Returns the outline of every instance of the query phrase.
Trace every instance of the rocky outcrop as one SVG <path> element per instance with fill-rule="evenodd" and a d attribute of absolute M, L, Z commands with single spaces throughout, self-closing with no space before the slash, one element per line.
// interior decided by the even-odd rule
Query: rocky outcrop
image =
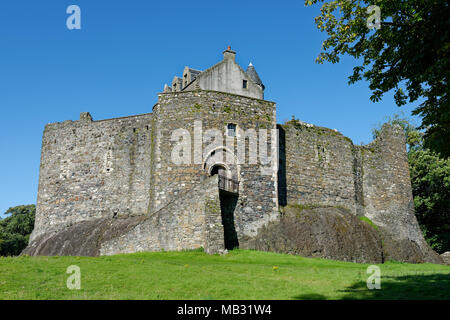
<path fill-rule="evenodd" d="M 435 252 L 431 249 L 425 241 L 405 238 L 401 239 L 397 239 L 388 231 L 381 227 L 380 228 L 380 232 L 383 243 L 384 256 L 386 260 L 392 260 L 410 263 L 429 263 L 442 264 L 443 262 L 442 258 Z"/>
<path fill-rule="evenodd" d="M 450 251 L 448 251 L 440 255 L 441 258 L 445 264 L 450 265 Z"/>
<path fill-rule="evenodd" d="M 293 254 L 308 257 L 318 257 L 330 259 L 366 263 L 383 263 L 382 241 L 378 232 L 368 223 L 363 221 L 345 209 L 331 207 L 310 209 L 304 209 L 297 207 L 286 207 L 283 214 L 278 221 L 271 222 L 260 230 L 257 237 L 241 242 L 241 247 L 259 250 Z"/>
<path fill-rule="evenodd" d="M 390 230 L 362 220 L 345 208 L 326 207 L 314 208 L 309 209 L 298 205 L 284 207 L 284 211 L 279 220 L 270 223 L 265 227 L 261 228 L 257 236 L 240 241 L 240 247 L 244 248 L 292 254 L 308 257 L 318 257 L 336 260 L 349 261 L 364 263 L 382 263 L 388 260 L 392 260 L 411 263 L 421 263 L 428 262 L 441 264 L 444 260 L 428 246 L 422 243 L 418 243 L 413 239 L 393 237 Z"/>
<path fill-rule="evenodd" d="M 22 253 L 23 256 L 25 254 L 34 256 L 38 255 L 49 256 L 63 256 L 67 255 L 80 256 L 96 256 L 100 255 L 100 249 L 102 244 L 126 233 L 136 226 L 144 221 L 146 217 L 141 216 L 139 217 L 100 219 L 92 220 L 78 223 L 58 232 L 44 234 L 30 242 L 28 246 Z"/>

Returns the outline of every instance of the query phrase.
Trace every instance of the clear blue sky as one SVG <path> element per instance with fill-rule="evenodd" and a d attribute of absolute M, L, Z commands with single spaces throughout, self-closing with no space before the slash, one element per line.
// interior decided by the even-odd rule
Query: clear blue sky
<path fill-rule="evenodd" d="M 387 116 L 400 111 L 389 94 L 381 103 L 370 103 L 368 85 L 364 81 L 350 87 L 346 80 L 356 62 L 348 58 L 335 65 L 327 64 L 319 65 L 314 62 L 325 36 L 316 29 L 313 18 L 318 15 L 319 7 L 305 8 L 302 0 L 288 1 L 209 1 L 87 0 L 16 0 L 2 2 L 0 9 L 0 105 L 1 111 L 0 168 L 0 213 L 5 212 L 8 207 L 36 202 L 42 132 L 46 123 L 78 119 L 80 112 L 89 111 L 96 120 L 150 112 L 164 83 L 170 83 L 174 75 L 180 75 L 185 65 L 201 70 L 222 60 L 222 51 L 229 45 L 237 52 L 236 60 L 245 68 L 251 60 L 266 87 L 265 98 L 277 102 L 278 123 L 290 119 L 292 115 L 304 121 L 338 130 L 358 143 L 371 141 L 371 128 Z M 68 30 L 66 26 L 66 9 L 71 3 L 81 7 L 82 30 Z M 401 107 L 408 115 L 413 106 Z"/>

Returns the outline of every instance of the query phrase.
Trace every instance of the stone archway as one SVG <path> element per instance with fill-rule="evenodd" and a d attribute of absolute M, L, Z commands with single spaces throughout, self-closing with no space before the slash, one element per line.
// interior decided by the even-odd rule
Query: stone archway
<path fill-rule="evenodd" d="M 211 176 L 213 172 L 211 171 L 218 166 L 224 168 L 226 171 L 226 177 L 230 179 L 239 180 L 239 167 L 237 164 L 237 158 L 231 150 L 224 146 L 220 146 L 210 150 L 206 155 L 203 164 L 203 169 Z"/>
<path fill-rule="evenodd" d="M 220 164 L 214 164 L 210 169 L 210 173 L 208 173 L 212 176 L 218 174 L 219 176 L 223 176 L 228 177 L 228 175 L 229 175 L 227 171 L 229 171 L 224 165 Z"/>

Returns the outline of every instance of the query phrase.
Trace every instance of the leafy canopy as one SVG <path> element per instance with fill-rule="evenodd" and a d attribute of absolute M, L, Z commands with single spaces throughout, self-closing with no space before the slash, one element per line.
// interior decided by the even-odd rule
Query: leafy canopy
<path fill-rule="evenodd" d="M 421 128 L 425 130 L 424 142 L 426 146 L 446 157 L 450 156 L 450 145 L 448 141 L 450 134 L 450 115 L 449 86 L 448 81 L 450 70 L 450 10 L 447 0 L 305 0 L 305 5 L 310 6 L 322 2 L 321 14 L 314 19 L 319 30 L 328 34 L 328 38 L 323 42 L 322 51 L 316 60 L 319 64 L 325 62 L 338 63 L 342 55 L 349 55 L 359 60 L 359 65 L 354 68 L 349 80 L 350 85 L 362 79 L 367 80 L 372 91 L 371 100 L 375 102 L 380 101 L 384 93 L 394 89 L 396 104 L 400 106 L 418 100 L 423 101 L 414 109 L 413 114 L 422 116 Z M 381 17 L 381 25 L 379 29 L 369 29 L 367 25 L 368 19 L 373 13 L 366 10 L 372 5 L 377 5 L 380 9 Z"/>

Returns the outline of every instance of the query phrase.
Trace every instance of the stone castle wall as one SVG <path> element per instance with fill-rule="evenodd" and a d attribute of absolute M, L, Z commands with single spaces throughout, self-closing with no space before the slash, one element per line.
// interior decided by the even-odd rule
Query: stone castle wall
<path fill-rule="evenodd" d="M 426 244 L 414 214 L 414 209 L 406 147 L 405 134 L 400 126 L 383 125 L 378 137 L 371 143 L 365 146 L 354 146 L 352 141 L 336 131 L 299 122 L 294 120 L 280 127 L 280 157 L 279 192 L 281 204 L 298 204 L 306 206 L 321 206 L 344 207 L 357 216 L 365 216 L 378 225 L 383 242 L 385 258 L 401 261 L 418 262 L 440 262 L 439 258 Z"/>
<path fill-rule="evenodd" d="M 199 227 L 205 223 L 202 185 L 209 176 L 206 160 L 210 141 L 203 141 L 204 158 L 199 163 L 177 164 L 172 162 L 171 153 L 177 141 L 171 141 L 171 134 L 178 129 L 186 129 L 194 139 L 194 122 L 199 120 L 204 134 L 209 129 L 220 129 L 226 137 L 227 123 L 236 123 L 238 136 L 250 129 L 267 130 L 269 144 L 267 152 L 271 158 L 277 155 L 271 142 L 271 130 L 276 127 L 275 104 L 267 101 L 213 91 L 190 91 L 177 93 L 161 94 L 152 114 L 98 121 L 93 121 L 88 113 L 82 114 L 80 121 L 69 121 L 47 125 L 43 135 L 42 153 L 36 221 L 31 241 L 44 234 L 55 233 L 81 222 L 103 219 L 144 215 L 152 217 L 134 230 L 146 230 L 150 233 L 145 236 L 137 231 L 135 239 L 128 238 L 128 247 L 115 238 L 109 241 L 114 245 L 102 244 L 101 253 L 123 252 L 144 247 L 149 250 L 193 248 L 205 245 L 205 237 L 216 238 L 221 232 L 223 241 L 223 225 L 220 232 L 207 232 Z M 237 140 L 226 147 L 234 156 L 234 162 L 228 165 L 233 179 L 239 180 L 239 193 L 231 207 L 227 207 L 233 217 L 235 231 L 239 239 L 254 236 L 260 227 L 278 216 L 276 159 L 266 165 L 249 163 L 249 140 L 245 145 L 245 163 L 237 163 Z M 194 158 L 194 140 L 192 140 L 192 162 Z M 218 248 L 217 242 L 210 240 L 211 246 Z M 181 223 L 185 213 L 186 224 Z M 148 243 L 142 245 L 144 237 Z M 208 216 L 210 226 L 212 217 Z M 191 189 L 189 196 L 184 195 Z"/>
<path fill-rule="evenodd" d="M 334 130 L 302 123 L 295 120 L 279 127 L 280 133 L 280 170 L 279 179 L 285 184 L 285 188 L 280 188 L 280 202 L 292 204 L 344 207 L 357 215 L 365 215 L 370 218 L 376 220 L 381 211 L 391 215 L 393 219 L 397 219 L 397 214 L 407 212 L 409 216 L 414 211 L 404 132 L 401 128 L 384 125 L 379 136 L 370 144 L 363 146 L 354 145 L 351 140 Z"/>
<path fill-rule="evenodd" d="M 80 121 L 68 121 L 47 125 L 43 134 L 36 221 L 31 240 L 43 233 L 57 231 L 79 222 L 101 218 L 107 218 L 119 215 L 139 215 L 146 214 L 149 206 L 150 168 L 152 119 L 151 114 L 93 122 L 88 114 L 82 114 Z"/>
<path fill-rule="evenodd" d="M 37 255 L 68 255 L 91 256 L 106 255 L 144 251 L 195 249 L 202 247 L 209 253 L 216 253 L 223 249 L 224 237 L 224 228 L 222 222 L 217 176 L 207 177 L 199 184 L 181 194 L 159 210 L 146 215 L 106 217 L 82 221 L 53 232 L 44 233 L 33 238 L 22 254 Z"/>
<path fill-rule="evenodd" d="M 153 180 L 154 186 L 154 211 L 163 206 L 171 199 L 184 190 L 196 184 L 204 177 L 208 175 L 205 169 L 206 162 L 176 165 L 171 160 L 171 153 L 177 141 L 171 141 L 171 136 L 174 131 L 181 128 L 187 130 L 191 138 L 192 147 L 191 160 L 195 161 L 194 144 L 199 142 L 198 136 L 194 134 L 194 121 L 200 121 L 204 135 L 208 129 L 219 129 L 225 138 L 228 123 L 236 123 L 238 136 L 248 129 L 255 129 L 257 133 L 261 129 L 268 130 L 268 137 L 270 142 L 270 130 L 276 128 L 275 103 L 252 98 L 219 92 L 202 90 L 173 93 L 159 94 L 159 101 L 154 109 L 155 129 L 156 127 L 154 165 L 155 175 Z M 247 140 L 246 146 L 246 158 L 243 164 L 236 163 L 229 164 L 233 177 L 239 181 L 239 196 L 234 208 L 234 218 L 236 231 L 239 238 L 255 235 L 259 227 L 278 216 L 278 209 L 276 183 L 276 169 L 272 166 L 263 166 L 258 159 L 258 164 L 249 164 L 248 154 L 249 144 Z M 237 156 L 237 142 L 235 138 L 234 145 L 227 146 L 226 141 L 222 140 L 218 145 L 226 145 L 229 151 Z M 214 147 L 207 147 L 211 143 L 203 140 L 204 160 Z M 268 149 L 269 155 L 274 155 L 271 149 L 273 145 L 269 144 Z M 270 172 L 264 174 L 260 173 L 263 167 Z"/>
<path fill-rule="evenodd" d="M 414 206 L 408 161 L 406 149 L 406 141 L 403 129 L 399 126 L 384 125 L 378 137 L 369 145 L 359 148 L 360 156 L 362 163 L 362 181 L 364 214 L 374 222 L 379 228 L 383 239 L 386 258 L 402 261 L 423 262 L 440 262 L 439 256 L 433 252 L 425 241 L 414 213 Z"/>
<path fill-rule="evenodd" d="M 236 245 L 252 249 L 253 240 L 267 224 L 280 218 L 279 205 L 293 204 L 347 208 L 354 215 L 368 217 L 379 227 L 386 257 L 402 261 L 419 262 L 440 262 L 425 242 L 415 219 L 404 134 L 399 127 L 383 126 L 379 137 L 367 146 L 357 146 L 337 131 L 314 126 L 293 120 L 283 125 L 276 125 L 276 106 L 273 102 L 216 91 L 194 90 L 188 92 L 160 93 L 152 114 L 98 121 L 93 121 L 88 113 L 82 113 L 80 121 L 69 121 L 46 125 L 43 137 L 36 220 L 28 251 L 34 254 L 52 254 L 76 252 L 82 254 L 109 254 L 142 251 L 195 249 L 201 247 L 211 253 Z M 226 167 L 227 176 L 239 182 L 239 194 L 230 194 L 218 189 L 217 177 L 210 177 L 210 169 L 217 163 Z M 174 163 L 173 152 L 179 141 L 174 140 L 172 134 L 178 130 L 183 130 L 183 138 L 189 139 L 188 163 Z M 238 139 L 246 136 L 252 129 L 261 140 L 261 132 L 267 133 L 268 144 L 250 143 L 251 139 L 244 139 L 245 159 L 238 159 Z M 71 239 L 71 234 L 89 234 L 97 240 L 80 248 L 76 239 Z M 214 146 L 205 136 L 209 129 L 218 129 L 222 134 Z M 236 124 L 236 139 L 227 135 L 227 124 Z M 279 128 L 279 149 L 273 142 L 271 129 Z M 261 163 L 261 148 L 267 146 L 268 163 Z M 257 151 L 256 163 L 252 163 L 249 154 L 251 149 Z M 224 159 L 216 158 L 220 153 Z M 110 225 L 111 232 L 105 230 Z"/>
<path fill-rule="evenodd" d="M 286 186 L 282 192 L 280 202 L 287 203 L 294 203 L 306 205 L 312 204 L 326 206 L 342 206 L 356 213 L 354 174 L 353 144 L 350 139 L 331 129 L 307 125 L 296 121 L 290 121 L 285 125 L 279 126 L 280 134 L 280 170 L 285 177 L 279 177 L 284 180 Z"/>
<path fill-rule="evenodd" d="M 121 236 L 102 243 L 100 250 L 100 255 L 106 255 L 144 251 L 176 250 L 195 249 L 202 247 L 207 251 L 216 252 L 223 248 L 223 227 L 221 221 L 221 217 L 217 176 L 207 177 L 190 189 L 186 189 L 164 206 L 158 210 L 149 214 L 143 222 Z"/>

